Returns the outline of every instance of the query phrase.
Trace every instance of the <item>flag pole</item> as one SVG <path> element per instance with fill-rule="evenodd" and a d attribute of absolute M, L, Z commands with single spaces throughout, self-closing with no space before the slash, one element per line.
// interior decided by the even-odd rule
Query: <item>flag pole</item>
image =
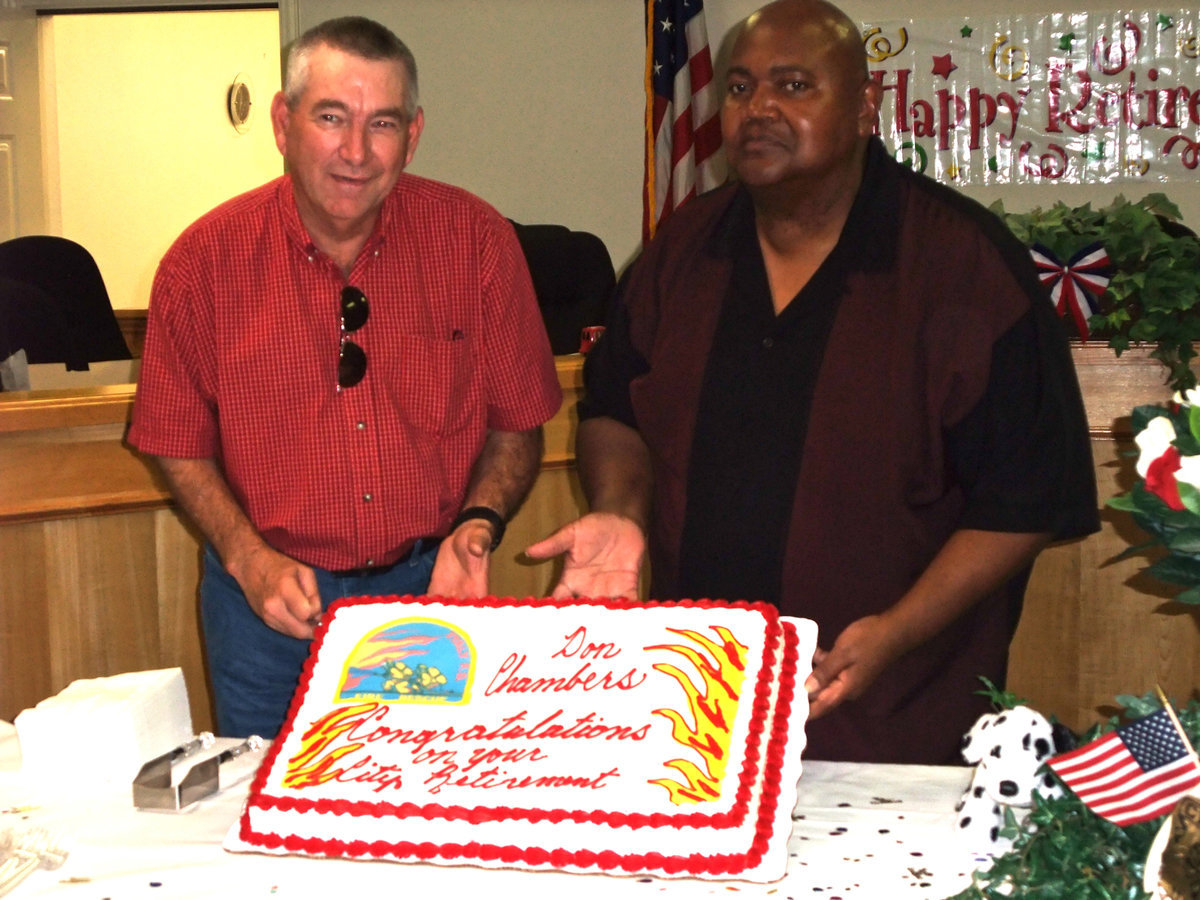
<path fill-rule="evenodd" d="M 1163 706 L 1170 718 L 1173 725 L 1177 731 L 1189 755 L 1194 762 L 1200 765 L 1200 759 L 1188 736 L 1176 714 L 1170 701 L 1159 684 L 1155 684 L 1155 691 Z"/>
<path fill-rule="evenodd" d="M 656 195 L 657 197 L 655 145 L 656 137 L 653 126 L 654 114 L 654 96 L 653 77 L 654 55 L 653 47 L 654 9 L 654 0 L 646 0 L 645 8 L 646 16 L 646 43 L 644 85 L 646 99 L 644 136 L 643 221 L 643 244 L 647 243 L 655 234 L 657 223 Z"/>

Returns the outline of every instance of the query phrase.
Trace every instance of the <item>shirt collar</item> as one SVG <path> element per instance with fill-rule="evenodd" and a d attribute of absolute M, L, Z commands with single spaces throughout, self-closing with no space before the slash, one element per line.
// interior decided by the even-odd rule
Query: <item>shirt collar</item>
<path fill-rule="evenodd" d="M 277 186 L 277 201 L 282 217 L 285 232 L 296 247 L 308 257 L 320 252 L 314 243 L 300 216 L 290 176 L 286 175 L 279 179 Z M 400 184 L 405 177 L 402 173 L 397 184 L 385 198 L 371 235 L 368 239 L 359 255 L 374 251 L 384 244 L 384 235 L 391 233 L 400 217 Z"/>
<path fill-rule="evenodd" d="M 289 175 L 285 175 L 278 180 L 276 187 L 276 199 L 285 232 L 291 242 L 305 254 L 310 254 L 315 249 L 306 229 L 300 218 L 297 204 L 295 198 L 292 180 Z"/>
<path fill-rule="evenodd" d="M 874 136 L 869 141 L 865 158 L 863 179 L 839 240 L 836 253 L 847 247 L 854 248 L 854 252 L 844 254 L 849 260 L 850 268 L 871 270 L 889 267 L 894 257 L 896 244 L 895 224 L 900 214 L 899 182 L 888 169 L 897 165 L 889 156 L 880 139 Z M 739 185 L 713 231 L 709 251 L 718 256 L 733 256 L 745 241 L 755 239 L 755 221 L 753 204 L 749 192 Z"/>
<path fill-rule="evenodd" d="M 899 166 L 889 155 L 880 139 L 873 136 L 869 142 L 865 161 L 863 181 L 839 243 L 849 242 L 858 250 L 857 257 L 860 269 L 876 270 L 890 267 L 895 257 L 897 238 L 897 224 L 900 218 L 900 182 L 895 171 Z"/>

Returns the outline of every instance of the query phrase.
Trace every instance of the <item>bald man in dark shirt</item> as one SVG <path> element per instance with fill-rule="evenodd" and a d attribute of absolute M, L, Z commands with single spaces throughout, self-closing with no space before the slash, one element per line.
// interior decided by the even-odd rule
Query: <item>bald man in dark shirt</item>
<path fill-rule="evenodd" d="M 588 358 L 577 445 L 581 480 L 592 511 L 528 550 L 533 557 L 566 556 L 556 596 L 634 596 L 647 548 L 654 596 L 763 600 L 819 623 L 820 644 L 807 686 L 811 706 L 807 755 L 818 758 L 935 763 L 956 762 L 959 739 L 987 704 L 977 696 L 980 674 L 1004 684 L 1007 651 L 1033 559 L 1049 541 L 1087 535 L 1099 526 L 1086 422 L 1065 338 L 1023 247 L 982 207 L 894 162 L 874 135 L 882 88 L 869 76 L 859 29 L 844 13 L 822 0 L 778 0 L 751 16 L 735 41 L 721 119 L 726 152 L 739 181 L 688 203 L 665 225 L 628 275 L 607 332 Z"/>

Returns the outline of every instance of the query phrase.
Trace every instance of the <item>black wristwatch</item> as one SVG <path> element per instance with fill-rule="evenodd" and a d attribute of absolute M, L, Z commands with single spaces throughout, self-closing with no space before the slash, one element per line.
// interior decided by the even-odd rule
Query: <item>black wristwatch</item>
<path fill-rule="evenodd" d="M 469 520 L 476 519 L 484 520 L 492 526 L 493 538 L 489 550 L 493 551 L 499 546 L 505 533 L 506 525 L 500 514 L 490 507 L 482 506 L 472 506 L 462 510 L 451 524 L 450 529 L 451 534 L 461 525 Z"/>

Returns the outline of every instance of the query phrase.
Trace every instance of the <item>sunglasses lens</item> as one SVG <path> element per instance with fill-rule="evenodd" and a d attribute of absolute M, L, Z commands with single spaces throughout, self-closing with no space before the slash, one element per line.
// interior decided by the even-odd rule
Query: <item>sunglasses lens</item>
<path fill-rule="evenodd" d="M 348 286 L 342 289 L 341 300 L 341 314 L 343 331 L 352 332 L 357 330 L 365 324 L 369 315 L 369 307 L 367 299 L 361 290 L 352 286 Z"/>
<path fill-rule="evenodd" d="M 342 343 L 338 366 L 338 384 L 340 388 L 348 388 L 357 385 L 365 376 L 367 364 L 366 354 L 358 345 L 351 341 L 347 340 Z"/>

